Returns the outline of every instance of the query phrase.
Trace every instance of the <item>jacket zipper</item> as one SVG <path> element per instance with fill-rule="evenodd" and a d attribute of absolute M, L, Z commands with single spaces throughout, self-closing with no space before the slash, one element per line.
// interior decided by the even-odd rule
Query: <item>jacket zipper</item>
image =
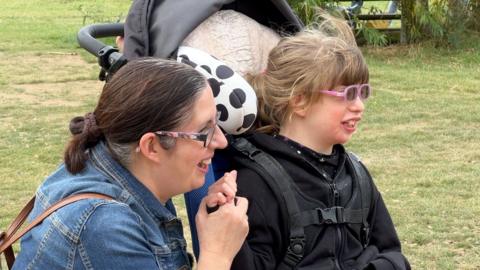
<path fill-rule="evenodd" d="M 342 231 L 340 226 L 336 225 L 337 237 L 338 244 L 337 244 L 335 260 L 336 267 L 339 269 L 343 269 L 342 265 L 341 267 L 340 257 L 342 253 L 343 247 L 343 242 Z M 333 204 L 335 206 L 339 206 L 339 193 L 336 187 L 335 182 L 332 182 L 331 186 L 333 194 L 334 199 Z"/>
<path fill-rule="evenodd" d="M 304 161 L 308 164 L 321 175 L 322 175 L 324 179 L 323 179 L 329 186 L 333 195 L 333 199 L 331 202 L 333 206 L 339 206 L 339 193 L 336 187 L 334 179 L 331 179 L 324 171 L 319 169 L 308 161 L 309 160 L 304 159 Z M 342 265 L 339 259 L 343 251 L 343 244 L 342 229 L 337 225 L 336 227 L 338 244 L 336 245 L 335 264 L 338 269 L 343 269 Z"/>

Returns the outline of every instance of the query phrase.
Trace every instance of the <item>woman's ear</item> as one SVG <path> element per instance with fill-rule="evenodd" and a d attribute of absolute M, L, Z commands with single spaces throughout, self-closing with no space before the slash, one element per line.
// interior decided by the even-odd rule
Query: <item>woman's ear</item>
<path fill-rule="evenodd" d="M 305 117 L 307 113 L 308 109 L 308 108 L 306 105 L 306 101 L 304 95 L 296 95 L 290 100 L 290 104 L 289 104 L 294 115 L 296 115 L 300 117 Z"/>
<path fill-rule="evenodd" d="M 155 162 L 159 162 L 160 161 L 161 151 L 165 151 L 160 145 L 157 139 L 155 134 L 151 132 L 147 132 L 149 133 L 146 133 L 140 138 L 137 152 L 139 152 L 146 158 L 150 160 Z"/>

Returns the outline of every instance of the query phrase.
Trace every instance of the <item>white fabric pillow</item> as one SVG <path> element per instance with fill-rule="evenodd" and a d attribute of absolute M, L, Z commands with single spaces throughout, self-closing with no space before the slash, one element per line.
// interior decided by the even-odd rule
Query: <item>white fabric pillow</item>
<path fill-rule="evenodd" d="M 253 19 L 241 13 L 231 10 L 222 10 L 215 13 L 209 17 L 192 31 L 183 41 L 182 46 L 187 46 L 199 49 L 217 58 L 224 62 L 231 68 L 242 76 L 248 73 L 258 74 L 265 69 L 267 63 L 268 55 L 271 50 L 280 41 L 280 36 L 273 30 L 259 23 Z"/>

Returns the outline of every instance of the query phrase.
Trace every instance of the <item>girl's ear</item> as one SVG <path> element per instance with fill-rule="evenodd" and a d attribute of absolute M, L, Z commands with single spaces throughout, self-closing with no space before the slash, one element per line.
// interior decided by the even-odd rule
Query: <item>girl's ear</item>
<path fill-rule="evenodd" d="M 290 104 L 289 104 L 293 113 L 294 114 L 300 117 L 305 117 L 307 113 L 308 109 L 306 105 L 307 102 L 306 101 L 304 95 L 296 95 L 290 100 Z"/>
<path fill-rule="evenodd" d="M 155 134 L 151 132 L 150 132 L 143 134 L 139 141 L 139 146 L 138 144 L 137 152 L 138 152 L 148 159 L 155 162 L 160 162 L 161 155 L 162 151 L 165 151 L 160 145 L 157 139 Z"/>

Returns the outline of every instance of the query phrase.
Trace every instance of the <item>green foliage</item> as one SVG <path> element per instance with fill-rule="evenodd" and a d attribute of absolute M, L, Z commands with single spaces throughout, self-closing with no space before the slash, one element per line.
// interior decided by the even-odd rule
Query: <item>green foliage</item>
<path fill-rule="evenodd" d="M 339 2 L 335 0 L 291 0 L 287 2 L 289 2 L 293 9 L 299 17 L 304 23 L 306 25 L 310 25 L 318 21 L 318 13 L 320 9 L 325 10 L 329 12 L 334 13 L 338 12 Z"/>
<path fill-rule="evenodd" d="M 343 18 L 348 18 L 351 24 L 355 26 L 356 35 L 362 38 L 368 44 L 376 46 L 384 46 L 388 43 L 386 35 L 377 30 L 367 26 L 366 23 L 359 20 L 353 16 L 349 17 L 345 11 L 345 2 L 341 3 L 335 0 L 290 0 L 289 2 L 295 12 L 306 25 L 310 25 L 314 24 L 320 20 L 318 16 L 319 11 L 322 10 L 326 11 L 335 16 Z M 369 13 L 374 13 L 379 12 L 379 9 L 374 6 L 369 8 Z"/>
<path fill-rule="evenodd" d="M 427 40 L 432 40 L 438 46 L 450 46 L 456 48 L 460 47 L 465 35 L 469 35 L 471 30 L 480 31 L 478 20 L 480 14 L 479 1 L 453 0 L 436 0 L 422 3 L 417 1 L 411 10 L 413 21 L 411 27 L 408 31 L 410 36 L 411 41 L 415 42 Z"/>
<path fill-rule="evenodd" d="M 365 22 L 358 22 L 358 23 L 360 27 L 357 28 L 357 35 L 360 35 L 365 39 L 366 43 L 375 46 L 386 46 L 388 43 L 387 36 L 376 29 L 368 27 Z"/>
<path fill-rule="evenodd" d="M 480 1 L 476 0 L 469 0 L 469 3 L 467 7 L 467 12 L 471 15 L 467 18 L 466 25 L 467 27 L 472 30 L 480 32 Z"/>
<path fill-rule="evenodd" d="M 407 42 L 419 42 L 427 40 L 431 40 L 438 46 L 449 46 L 455 48 L 459 48 L 465 35 L 469 35 L 473 31 L 480 31 L 480 1 L 476 0 L 406 0 L 402 1 L 405 6 L 403 14 L 406 19 L 405 24 L 405 28 L 408 36 Z M 340 12 L 343 6 L 348 5 L 349 2 L 340 2 L 336 0 L 289 0 L 290 4 L 299 16 L 307 25 L 317 20 L 316 14 L 319 7 L 331 13 L 334 13 L 346 16 Z M 390 42 L 385 33 L 373 29 L 364 22 L 359 21 L 354 18 L 350 18 L 351 22 L 356 25 L 357 36 L 366 41 L 366 43 L 378 46 L 383 46 Z M 368 2 L 365 2 L 361 13 L 376 14 L 382 13 L 382 9 L 374 5 L 368 7 Z"/>
<path fill-rule="evenodd" d="M 418 18 L 418 24 L 421 28 L 430 30 L 427 32 L 434 38 L 440 38 L 444 36 L 445 32 L 444 28 L 442 25 L 443 16 L 442 12 L 442 8 L 438 5 L 434 5 L 432 8 L 432 12 L 428 12 L 428 8 L 427 10 L 423 5 L 417 4 L 415 8 Z M 417 39 L 421 37 L 421 34 L 419 30 L 415 29 L 413 36 Z"/>

